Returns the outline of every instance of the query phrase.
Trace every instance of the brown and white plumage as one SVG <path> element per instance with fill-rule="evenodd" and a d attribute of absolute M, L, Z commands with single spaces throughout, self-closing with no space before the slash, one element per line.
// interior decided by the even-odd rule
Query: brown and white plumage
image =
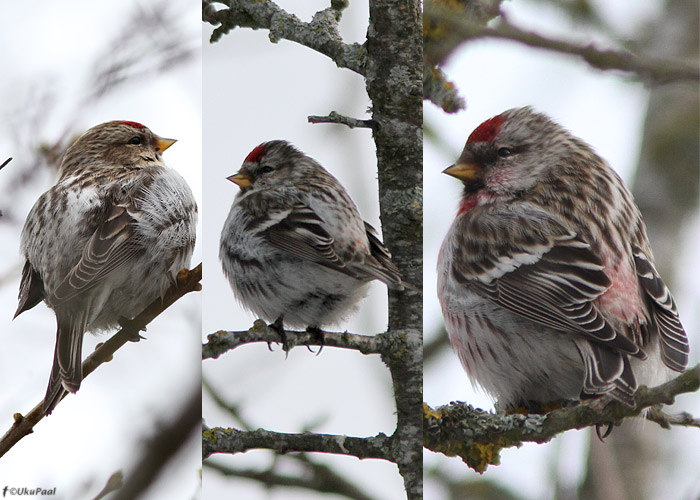
<path fill-rule="evenodd" d="M 278 140 L 261 144 L 248 155 L 238 173 L 228 178 L 241 188 L 234 201 L 221 233 L 220 254 L 223 269 L 236 296 L 246 308 L 267 321 L 283 321 L 285 325 L 297 327 L 319 327 L 336 322 L 345 317 L 365 294 L 370 280 L 379 280 L 394 288 L 403 288 L 399 271 L 390 259 L 390 254 L 369 224 L 363 221 L 356 206 L 340 183 L 317 162 L 302 153 L 287 142 Z"/>
<path fill-rule="evenodd" d="M 469 374 L 505 407 L 520 405 L 533 407 L 556 400 L 609 395 L 630 406 L 638 383 L 656 383 L 664 366 L 681 372 L 687 364 L 688 344 L 673 298 L 656 271 L 642 218 L 627 188 L 612 169 L 590 147 L 545 116 L 525 107 L 507 111 L 483 123 L 470 136 L 457 163 L 444 172 L 463 181 L 464 193 L 458 214 L 442 245 L 438 265 L 438 292 L 451 341 Z"/>
<path fill-rule="evenodd" d="M 197 208 L 191 191 L 182 177 L 162 162 L 161 153 L 175 141 L 155 136 L 148 128 L 135 122 L 115 121 L 93 127 L 80 137 L 65 153 L 57 183 L 39 198 L 27 217 L 22 233 L 21 250 L 26 259 L 23 271 L 16 316 L 43 300 L 56 314 L 58 327 L 53 367 L 43 407 L 46 414 L 50 413 L 66 391 L 77 392 L 82 379 L 82 339 L 85 331 L 99 331 L 116 327 L 120 318 L 132 318 L 154 299 L 162 295 L 179 270 L 188 265 L 194 245 Z"/>

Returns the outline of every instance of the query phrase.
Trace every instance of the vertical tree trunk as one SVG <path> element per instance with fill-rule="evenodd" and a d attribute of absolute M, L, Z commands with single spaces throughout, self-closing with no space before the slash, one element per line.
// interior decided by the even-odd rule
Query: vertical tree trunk
<path fill-rule="evenodd" d="M 396 353 L 390 366 L 396 398 L 398 426 L 395 437 L 397 463 L 403 478 L 408 500 L 422 499 L 422 293 L 422 163 L 422 18 L 419 0 L 372 0 L 370 4 L 370 20 L 367 39 L 366 89 L 373 105 L 372 116 L 376 123 L 374 138 L 377 149 L 380 210 L 384 239 L 403 275 L 403 280 L 417 288 L 389 294 L 389 333 Z"/>

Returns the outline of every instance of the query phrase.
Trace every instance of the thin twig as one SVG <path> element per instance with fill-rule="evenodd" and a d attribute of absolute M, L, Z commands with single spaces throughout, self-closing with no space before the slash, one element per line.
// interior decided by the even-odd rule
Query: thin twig
<path fill-rule="evenodd" d="M 376 129 L 379 125 L 375 120 L 362 120 L 342 115 L 332 110 L 327 116 L 312 115 L 308 117 L 308 122 L 313 124 L 324 123 L 332 123 L 345 125 L 352 129 L 355 128 L 365 128 Z"/>
<path fill-rule="evenodd" d="M 159 476 L 172 460 L 185 445 L 191 442 L 190 438 L 195 430 L 199 433 L 202 409 L 200 392 L 196 387 L 190 393 L 185 403 L 174 416 L 173 420 L 159 427 L 151 438 L 144 442 L 141 455 L 124 482 L 115 495 L 110 496 L 110 500 L 130 500 L 139 498 Z"/>
<path fill-rule="evenodd" d="M 460 94 L 456 86 L 448 80 L 442 70 L 436 67 L 432 68 L 425 67 L 423 77 L 423 98 L 429 100 L 441 108 L 447 113 L 455 113 L 466 108 L 466 101 Z"/>
<path fill-rule="evenodd" d="M 210 460 L 204 461 L 203 466 L 208 469 L 214 470 L 225 476 L 255 480 L 270 488 L 275 486 L 287 488 L 291 487 L 344 496 L 354 500 L 374 500 L 370 496 L 348 481 L 344 477 L 325 465 L 308 460 L 301 461 L 305 471 L 304 475 L 293 476 L 272 470 L 262 471 L 247 469 L 239 469 Z M 290 459 L 300 457 L 307 457 L 307 455 L 300 454 L 286 457 Z M 299 460 L 295 460 L 295 469 L 299 466 Z"/>
<path fill-rule="evenodd" d="M 166 292 L 163 298 L 154 300 L 150 305 L 91 354 L 83 363 L 83 380 L 89 375 L 100 365 L 110 360 L 116 351 L 131 340 L 154 319 L 180 298 L 190 292 L 201 291 L 202 265 L 200 264 L 192 270 L 184 270 L 178 273 L 177 280 Z M 21 439 L 32 432 L 35 425 L 45 417 L 41 407 L 43 402 L 39 402 L 25 417 L 20 413 L 14 413 L 14 423 L 0 440 L 0 458 Z"/>
<path fill-rule="evenodd" d="M 236 420 L 240 423 L 240 427 L 245 430 L 250 430 L 254 428 L 242 417 L 239 406 L 226 402 L 216 390 L 212 386 L 204 376 L 202 378 L 202 384 L 203 388 L 210 396 L 215 403 L 222 409 L 231 415 Z"/>
<path fill-rule="evenodd" d="M 669 429 L 673 426 L 695 427 L 700 428 L 700 419 L 696 418 L 691 414 L 687 412 L 683 412 L 676 414 L 669 414 L 664 412 L 658 407 L 651 407 L 646 415 L 646 419 L 655 422 L 665 429 Z"/>
<path fill-rule="evenodd" d="M 501 15 L 501 23 L 494 27 L 482 27 L 461 16 L 456 16 L 447 9 L 434 6 L 430 7 L 426 6 L 425 18 L 445 26 L 445 32 L 450 34 L 444 40 L 446 47 L 441 46 L 442 41 L 436 39 L 426 48 L 427 58 L 431 64 L 441 64 L 459 43 L 480 38 L 494 38 L 515 41 L 531 47 L 550 50 L 582 58 L 592 67 L 603 70 L 618 70 L 635 73 L 644 79 L 657 84 L 675 81 L 700 81 L 700 67 L 692 62 L 664 59 L 635 54 L 628 51 L 601 50 L 591 44 L 581 45 L 572 42 L 545 37 L 534 32 L 522 30 L 509 23 Z"/>
<path fill-rule="evenodd" d="M 242 453 L 252 449 L 269 449 L 281 454 L 292 452 L 319 452 L 353 456 L 361 459 L 370 458 L 381 459 L 395 462 L 392 452 L 391 438 L 382 433 L 371 437 L 352 437 L 348 436 L 316 433 L 307 433 L 295 434 L 275 432 L 259 429 L 251 431 L 243 431 L 233 428 L 214 427 L 206 429 L 202 432 L 202 457 L 206 459 L 216 453 Z"/>
<path fill-rule="evenodd" d="M 364 354 L 380 354 L 385 351 L 386 341 L 385 333 L 371 336 L 344 332 L 340 333 L 323 331 L 319 332 L 297 331 L 285 331 L 287 350 L 299 345 L 310 346 L 328 346 L 356 350 Z M 202 359 L 215 359 L 226 352 L 246 344 L 263 342 L 269 345 L 282 342 L 280 334 L 276 329 L 269 327 L 263 320 L 256 320 L 253 326 L 248 331 L 219 331 L 209 335 L 206 342 L 202 348 Z"/>

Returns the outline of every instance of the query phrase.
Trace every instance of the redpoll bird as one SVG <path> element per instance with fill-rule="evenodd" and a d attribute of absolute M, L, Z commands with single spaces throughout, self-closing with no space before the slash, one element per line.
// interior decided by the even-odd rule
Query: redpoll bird
<path fill-rule="evenodd" d="M 390 259 L 390 255 L 370 225 L 362 220 L 357 208 L 340 183 L 320 165 L 285 141 L 265 142 L 252 150 L 237 173 L 227 178 L 240 187 L 222 231 L 220 245 L 220 257 L 224 271 L 236 296 L 245 307 L 268 322 L 274 321 L 276 326 L 309 327 L 316 329 L 344 318 L 366 294 L 369 282 L 376 279 L 395 289 L 403 288 L 399 271 Z"/>
<path fill-rule="evenodd" d="M 464 191 L 458 214 L 442 244 L 438 262 L 438 293 L 450 340 L 468 374 L 497 400 L 497 409 L 519 406 L 534 409 L 551 402 L 608 395 L 626 405 L 634 406 L 633 394 L 639 383 L 656 384 L 671 375 L 665 367 L 683 372 L 688 360 L 688 342 L 671 295 L 656 270 L 641 214 L 621 179 L 590 147 L 544 115 L 527 108 L 511 109 L 483 123 L 470 135 L 458 162 L 443 172 L 463 181 Z"/>
<path fill-rule="evenodd" d="M 161 153 L 176 141 L 160 138 L 138 122 L 112 121 L 91 128 L 69 147 L 63 158 L 57 183 L 40 197 L 27 217 L 21 236 L 21 250 L 26 259 L 20 287 L 19 304 L 15 317 L 43 300 L 55 312 L 58 326 L 53 366 L 42 410 L 48 415 L 67 391 L 74 392 L 79 389 L 82 378 L 81 354 L 83 334 L 114 328 L 121 319 L 131 319 L 163 293 L 181 269 L 188 266 L 194 245 L 197 208 L 192 192 L 182 177 L 163 163 Z"/>

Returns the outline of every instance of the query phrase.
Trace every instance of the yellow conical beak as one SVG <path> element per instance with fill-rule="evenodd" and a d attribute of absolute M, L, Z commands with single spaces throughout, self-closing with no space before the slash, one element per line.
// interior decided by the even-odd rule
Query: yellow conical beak
<path fill-rule="evenodd" d="M 239 172 L 226 178 L 228 180 L 238 185 L 242 189 L 248 187 L 252 182 L 252 178 L 248 174 Z"/>
<path fill-rule="evenodd" d="M 475 163 L 458 163 L 449 167 L 442 172 L 463 181 L 472 181 L 483 173 L 483 168 L 479 165 Z"/>
<path fill-rule="evenodd" d="M 156 151 L 157 153 L 161 153 L 163 152 L 175 143 L 177 141 L 174 139 L 170 139 L 158 137 L 156 139 Z"/>

